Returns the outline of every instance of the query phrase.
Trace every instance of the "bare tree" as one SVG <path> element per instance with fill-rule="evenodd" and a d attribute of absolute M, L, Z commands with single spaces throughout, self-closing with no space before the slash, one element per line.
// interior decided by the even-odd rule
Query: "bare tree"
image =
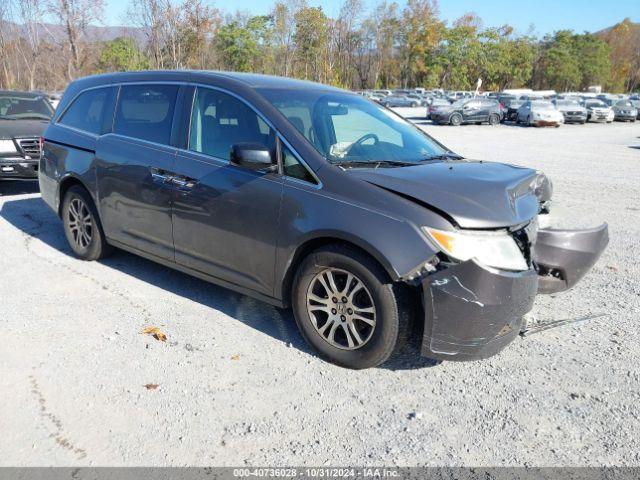
<path fill-rule="evenodd" d="M 132 23 L 143 31 L 147 39 L 147 49 L 151 58 L 152 67 L 159 69 L 164 68 L 164 61 L 162 49 L 163 45 L 164 5 L 162 0 L 133 0 L 127 12 L 128 18 Z"/>
<path fill-rule="evenodd" d="M 82 65 L 81 51 L 83 38 L 85 37 L 88 26 L 93 22 L 102 20 L 104 8 L 104 0 L 49 0 L 49 11 L 58 21 L 64 27 L 66 35 L 66 45 L 69 57 L 67 76 L 71 81 L 80 70 Z"/>
<path fill-rule="evenodd" d="M 36 72 L 38 68 L 42 51 L 40 33 L 42 27 L 44 10 L 41 0 L 16 0 L 18 15 L 18 19 L 22 25 L 24 42 L 20 43 L 25 47 L 18 49 L 28 75 L 28 86 L 29 90 L 35 90 L 35 82 Z"/>
<path fill-rule="evenodd" d="M 11 20 L 12 16 L 11 5 L 10 1 L 0 1 L 0 59 L 1 69 L 0 86 L 6 88 L 11 88 L 13 81 L 12 69 L 10 67 L 10 54 L 9 35 L 11 30 L 13 30 Z"/>

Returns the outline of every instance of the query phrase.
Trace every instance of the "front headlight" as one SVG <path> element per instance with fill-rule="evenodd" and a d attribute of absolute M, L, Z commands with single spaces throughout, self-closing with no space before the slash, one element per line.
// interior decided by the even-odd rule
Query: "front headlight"
<path fill-rule="evenodd" d="M 424 226 L 423 230 L 432 241 L 446 254 L 456 260 L 463 261 L 474 259 L 484 265 L 505 270 L 520 271 L 528 270 L 528 266 L 520 249 L 513 238 L 506 230 L 496 231 L 444 231 Z"/>
<path fill-rule="evenodd" d="M 12 140 L 0 140 L 0 154 L 7 153 L 17 153 L 17 150 L 15 144 Z"/>

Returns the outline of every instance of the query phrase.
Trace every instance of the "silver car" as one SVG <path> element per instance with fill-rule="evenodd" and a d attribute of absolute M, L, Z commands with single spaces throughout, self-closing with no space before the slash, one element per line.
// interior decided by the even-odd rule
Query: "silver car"
<path fill-rule="evenodd" d="M 635 105 L 629 100 L 621 100 L 616 102 L 612 107 L 614 114 L 614 120 L 619 121 L 628 121 L 635 122 L 638 115 L 638 111 Z"/>
<path fill-rule="evenodd" d="M 572 99 L 566 99 L 562 100 L 557 100 L 554 102 L 556 107 L 563 115 L 565 123 L 576 123 L 585 124 L 587 120 L 587 109 L 576 100 Z"/>
<path fill-rule="evenodd" d="M 544 100 L 527 100 L 522 104 L 518 110 L 516 118 L 516 123 L 523 123 L 529 126 L 552 126 L 559 127 L 564 121 L 564 116 L 555 106 L 552 102 Z"/>

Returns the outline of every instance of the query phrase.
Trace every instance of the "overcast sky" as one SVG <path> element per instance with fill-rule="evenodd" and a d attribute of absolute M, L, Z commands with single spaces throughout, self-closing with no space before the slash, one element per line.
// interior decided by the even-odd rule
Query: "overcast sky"
<path fill-rule="evenodd" d="M 596 31 L 610 26 L 628 17 L 640 23 L 640 3 L 636 0 L 611 0 L 607 1 L 581 0 L 545 0 L 525 1 L 503 0 L 440 0 L 441 17 L 450 22 L 467 12 L 475 12 L 483 19 L 485 26 L 498 26 L 507 23 L 513 25 L 519 32 L 526 33 L 533 24 L 535 33 L 540 35 L 560 29 L 572 29 L 579 32 L 585 31 Z M 256 14 L 266 14 L 274 4 L 273 0 L 212 1 L 207 2 L 227 12 L 232 12 L 238 9 Z M 126 24 L 126 9 L 131 0 L 106 0 L 105 24 L 112 26 Z M 322 6 L 328 15 L 335 16 L 343 0 L 307 0 L 311 6 Z M 365 5 L 373 5 L 375 1 L 365 0 Z M 402 5 L 404 0 L 397 1 Z"/>

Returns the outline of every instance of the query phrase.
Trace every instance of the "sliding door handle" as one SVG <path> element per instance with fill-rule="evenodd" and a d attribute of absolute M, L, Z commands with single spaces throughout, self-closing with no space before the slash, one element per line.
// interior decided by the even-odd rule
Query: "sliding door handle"
<path fill-rule="evenodd" d="M 170 180 L 170 176 L 168 176 L 168 172 L 162 169 L 152 167 L 151 169 L 150 167 L 151 176 L 154 181 L 161 183 L 165 183 Z"/>
<path fill-rule="evenodd" d="M 193 189 L 197 182 L 195 179 L 190 178 L 182 176 L 174 175 L 176 176 L 171 176 L 170 181 L 172 184 L 176 186 L 179 190 L 184 191 L 188 191 Z"/>

